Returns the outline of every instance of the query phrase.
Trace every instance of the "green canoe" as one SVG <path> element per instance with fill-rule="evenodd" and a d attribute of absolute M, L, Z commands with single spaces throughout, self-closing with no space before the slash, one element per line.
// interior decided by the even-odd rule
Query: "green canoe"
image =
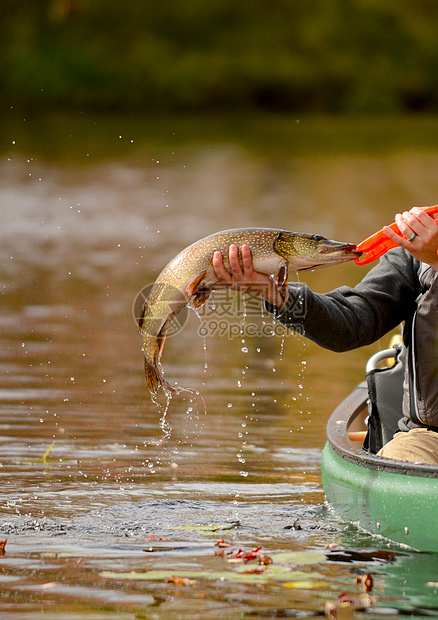
<path fill-rule="evenodd" d="M 328 441 L 323 451 L 321 467 L 323 484 L 327 499 L 337 514 L 347 521 L 356 523 L 364 530 L 421 551 L 438 552 L 438 466 L 410 463 L 378 457 L 363 451 L 362 444 L 365 434 L 365 419 L 367 415 L 367 387 L 364 381 L 334 411 L 327 424 Z"/>

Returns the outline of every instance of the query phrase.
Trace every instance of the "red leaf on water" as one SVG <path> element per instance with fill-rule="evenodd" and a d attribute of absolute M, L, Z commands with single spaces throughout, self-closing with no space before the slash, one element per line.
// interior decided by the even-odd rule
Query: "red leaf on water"
<path fill-rule="evenodd" d="M 152 534 L 150 534 L 150 539 L 152 540 L 165 541 L 169 541 L 169 538 L 163 537 L 156 537 Z"/>
<path fill-rule="evenodd" d="M 366 592 L 371 592 L 373 588 L 373 584 L 374 582 L 373 578 L 370 573 L 366 573 L 365 575 L 359 576 L 357 578 L 357 584 L 358 588 L 365 591 Z"/>
<path fill-rule="evenodd" d="M 258 561 L 259 565 L 264 565 L 271 564 L 272 560 L 269 556 L 265 555 L 262 551 L 264 547 L 259 547 L 255 549 L 250 551 L 239 548 L 235 550 L 232 550 L 225 554 L 222 554 L 227 556 L 227 561 L 232 563 Z"/>
<path fill-rule="evenodd" d="M 196 580 L 192 579 L 190 579 L 187 577 L 180 577 L 176 575 L 174 575 L 170 577 L 166 577 L 165 581 L 168 583 L 172 583 L 175 585 L 191 586 L 197 584 Z"/>
<path fill-rule="evenodd" d="M 233 546 L 232 544 L 228 543 L 223 539 L 222 539 L 215 543 L 215 546 L 219 546 L 217 547 L 222 548 Z"/>

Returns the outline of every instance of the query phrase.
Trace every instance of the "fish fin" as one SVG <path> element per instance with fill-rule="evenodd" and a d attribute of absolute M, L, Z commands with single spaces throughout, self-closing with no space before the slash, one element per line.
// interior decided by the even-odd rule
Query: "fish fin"
<path fill-rule="evenodd" d="M 276 284 L 280 293 L 284 305 L 286 297 L 288 282 L 288 262 L 284 261 L 280 266 L 279 270 L 275 278 Z"/>
<path fill-rule="evenodd" d="M 202 272 L 191 281 L 186 287 L 185 291 L 188 297 L 190 297 L 196 294 L 199 286 L 204 278 L 207 272 L 205 269 L 203 272 Z"/>
<path fill-rule="evenodd" d="M 278 286 L 283 288 L 285 289 L 287 285 L 288 281 L 288 263 L 289 262 L 285 261 L 280 264 L 279 269 L 276 276 L 276 281 Z"/>
<path fill-rule="evenodd" d="M 158 334 L 157 338 L 158 344 L 158 359 L 160 359 L 162 354 L 165 342 L 166 341 L 167 331 L 172 318 L 172 316 L 166 320 L 166 321 Z"/>
<path fill-rule="evenodd" d="M 156 365 L 151 364 L 145 358 L 145 373 L 147 385 L 150 392 L 154 394 L 158 391 L 158 389 L 161 384 L 161 379 L 159 371 Z"/>
<path fill-rule="evenodd" d="M 211 293 L 211 288 L 203 287 L 201 286 L 202 282 L 207 272 L 206 270 L 200 274 L 193 279 L 187 286 L 185 290 L 190 300 L 190 304 L 192 308 L 196 310 L 200 308 L 208 299 Z"/>
<path fill-rule="evenodd" d="M 196 310 L 202 307 L 205 302 L 207 301 L 210 296 L 211 292 L 210 290 L 206 291 L 203 290 L 193 295 L 190 301 L 190 306 L 195 310 Z"/>
<path fill-rule="evenodd" d="M 179 394 L 178 390 L 167 382 L 162 374 L 156 365 L 152 364 L 147 360 L 145 358 L 145 373 L 147 385 L 149 390 L 152 394 L 156 394 L 160 386 L 161 386 L 166 393 L 172 393 Z"/>

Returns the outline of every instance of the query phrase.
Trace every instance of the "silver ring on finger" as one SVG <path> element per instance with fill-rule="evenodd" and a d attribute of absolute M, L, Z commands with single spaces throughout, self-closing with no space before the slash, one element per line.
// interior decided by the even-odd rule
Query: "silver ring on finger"
<path fill-rule="evenodd" d="M 414 232 L 410 238 L 407 240 L 412 243 L 417 236 L 418 236 L 416 232 Z"/>

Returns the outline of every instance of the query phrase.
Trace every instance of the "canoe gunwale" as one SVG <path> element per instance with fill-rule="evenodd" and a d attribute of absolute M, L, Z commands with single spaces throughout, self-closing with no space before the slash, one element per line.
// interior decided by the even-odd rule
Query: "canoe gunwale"
<path fill-rule="evenodd" d="M 438 466 L 419 463 L 413 463 L 378 457 L 363 450 L 360 444 L 351 441 L 348 437 L 348 429 L 351 424 L 367 407 L 368 392 L 366 382 L 362 382 L 355 389 L 333 412 L 327 424 L 327 434 L 328 442 L 335 453 L 347 461 L 356 465 L 379 471 L 401 475 L 438 478 Z"/>

